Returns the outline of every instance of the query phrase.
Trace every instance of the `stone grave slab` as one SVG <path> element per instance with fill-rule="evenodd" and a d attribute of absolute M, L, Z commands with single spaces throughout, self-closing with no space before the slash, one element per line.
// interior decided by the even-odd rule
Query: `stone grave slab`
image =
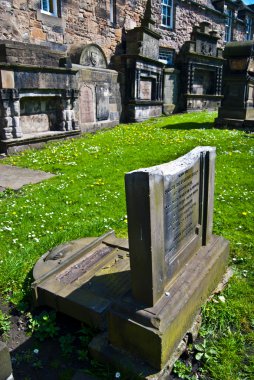
<path fill-rule="evenodd" d="M 113 230 L 99 238 L 85 238 L 63 244 L 44 254 L 36 264 L 33 271 L 33 276 L 35 280 L 33 284 L 34 300 L 37 306 L 47 305 L 70 316 L 82 321 L 95 328 L 104 329 L 106 325 L 106 314 L 114 301 L 118 298 L 123 296 L 130 288 L 130 275 L 129 266 L 128 243 L 126 239 L 119 239 L 114 236 Z"/>
<path fill-rule="evenodd" d="M 23 168 L 7 165 L 0 165 L 0 188 L 9 188 L 14 190 L 18 190 L 23 186 L 29 184 L 34 184 L 50 178 L 55 175 L 51 173 L 47 173 L 42 171 Z"/>
<path fill-rule="evenodd" d="M 94 103 L 95 103 L 93 99 L 93 92 L 92 88 L 87 86 L 88 85 L 83 85 L 80 90 L 80 115 L 81 123 L 87 123 L 94 122 L 95 120 L 95 114 L 94 107 L 95 109 Z"/>
<path fill-rule="evenodd" d="M 96 117 L 98 121 L 107 120 L 109 117 L 109 92 L 108 85 L 106 84 L 102 85 L 96 85 Z"/>

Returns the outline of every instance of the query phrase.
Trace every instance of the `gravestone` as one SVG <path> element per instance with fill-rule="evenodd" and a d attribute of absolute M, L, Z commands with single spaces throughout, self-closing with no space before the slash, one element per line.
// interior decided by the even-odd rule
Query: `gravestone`
<path fill-rule="evenodd" d="M 106 56 L 100 46 L 93 44 L 84 45 L 84 44 L 71 46 L 68 54 L 73 63 L 73 68 L 78 70 L 79 102 L 75 110 L 80 116 L 79 125 L 82 132 L 93 131 L 107 127 L 113 127 L 119 123 L 121 104 L 120 90 L 118 80 L 118 73 L 115 71 L 108 68 Z"/>
<path fill-rule="evenodd" d="M 126 32 L 126 47 L 125 54 L 112 56 L 112 65 L 120 74 L 121 81 L 122 111 L 122 120 L 130 122 L 142 121 L 152 117 L 157 117 L 162 114 L 163 98 L 162 94 L 163 80 L 163 63 L 159 61 L 159 41 L 161 37 L 159 33 L 155 30 L 155 21 L 152 12 L 152 6 L 151 1 L 147 1 L 145 13 L 141 21 L 141 26 L 135 28 Z"/>
<path fill-rule="evenodd" d="M 152 306 L 162 295 L 166 285 L 172 280 L 184 263 L 198 248 L 210 238 L 212 228 L 213 196 L 214 190 L 213 185 L 215 154 L 215 148 L 197 148 L 188 154 L 170 163 L 132 172 L 126 175 L 126 190 L 129 231 L 130 258 L 132 278 L 132 288 L 134 297 L 145 304 Z M 142 277 L 139 275 L 142 270 Z"/>
<path fill-rule="evenodd" d="M 92 88 L 86 85 L 83 85 L 80 90 L 80 121 L 82 124 L 85 123 L 90 123 L 95 121 L 94 104 L 93 96 L 93 92 Z"/>
<path fill-rule="evenodd" d="M 167 379 L 173 364 L 182 351 L 183 338 L 188 334 L 195 337 L 197 316 L 202 305 L 216 287 L 224 274 L 230 244 L 223 238 L 212 234 L 213 220 L 215 158 L 215 147 L 197 147 L 184 156 L 168 163 L 127 173 L 125 177 L 129 241 L 116 238 L 112 232 L 96 239 L 92 238 L 81 239 L 60 246 L 47 253 L 38 261 L 33 272 L 35 280 L 33 287 L 37 305 L 45 304 L 103 330 L 107 328 L 108 332 L 98 336 L 90 343 L 90 352 L 95 359 L 127 368 L 144 379 L 157 380 Z"/>
<path fill-rule="evenodd" d="M 220 104 L 222 98 L 221 91 L 223 66 L 222 49 L 216 46 L 220 37 L 217 31 L 213 30 L 209 22 L 204 21 L 198 26 L 194 26 L 193 30 L 191 34 L 191 39 L 184 44 L 177 58 L 178 66 L 181 71 L 180 80 L 181 80 L 180 101 L 179 106 L 181 110 L 188 111 L 211 109 L 217 109 Z"/>
<path fill-rule="evenodd" d="M 90 345 L 91 351 L 95 358 L 106 362 L 110 361 L 116 365 L 124 358 L 125 366 L 142 375 L 142 379 L 168 379 L 170 365 L 172 369 L 172 358 L 178 350 L 185 335 L 192 332 L 199 309 L 217 285 L 224 273 L 229 249 L 229 243 L 221 237 L 212 235 L 215 158 L 215 147 L 199 147 L 182 157 L 172 162 L 131 172 L 126 174 L 126 191 L 131 279 L 131 291 L 113 305 L 109 314 L 109 327 L 108 336 L 96 337 Z"/>
<path fill-rule="evenodd" d="M 221 106 L 218 111 L 218 117 L 215 122 L 216 127 L 229 128 L 241 128 L 253 131 L 254 111 L 254 64 L 253 41 L 252 39 L 251 41 L 231 42 L 227 44 L 222 55 L 227 60 L 224 67 L 223 84 L 223 93 L 224 97 Z"/>
<path fill-rule="evenodd" d="M 96 85 L 96 116 L 98 121 L 107 120 L 109 117 L 109 91 L 107 83 L 102 85 Z"/>

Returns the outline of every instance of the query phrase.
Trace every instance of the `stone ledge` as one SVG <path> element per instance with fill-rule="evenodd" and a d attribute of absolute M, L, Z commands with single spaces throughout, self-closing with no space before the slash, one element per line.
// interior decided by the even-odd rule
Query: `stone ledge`
<path fill-rule="evenodd" d="M 80 130 L 74 130 L 72 131 L 51 131 L 43 133 L 36 135 L 31 134 L 25 135 L 21 138 L 5 140 L 0 140 L 0 153 L 11 154 L 15 153 L 31 148 L 41 148 L 46 142 L 54 140 L 70 138 L 76 137 L 80 136 L 81 132 Z"/>

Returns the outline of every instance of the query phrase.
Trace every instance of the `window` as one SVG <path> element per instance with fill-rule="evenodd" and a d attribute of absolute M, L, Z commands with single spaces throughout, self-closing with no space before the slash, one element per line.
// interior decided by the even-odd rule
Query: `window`
<path fill-rule="evenodd" d="M 225 12 L 227 16 L 225 26 L 225 35 L 224 42 L 228 42 L 231 41 L 232 37 L 232 29 L 234 13 L 232 9 L 228 9 L 228 7 L 225 11 Z"/>
<path fill-rule="evenodd" d="M 166 65 L 172 66 L 174 62 L 174 50 L 169 49 L 165 48 L 160 48 L 159 53 L 159 61 L 165 64 Z"/>
<path fill-rule="evenodd" d="M 59 14 L 58 5 L 58 0 L 41 0 L 41 12 L 49 15 L 56 16 L 56 18 Z"/>
<path fill-rule="evenodd" d="M 168 28 L 172 28 L 173 26 L 173 0 L 161 0 L 162 9 L 161 12 L 161 25 L 166 27 Z"/>
<path fill-rule="evenodd" d="M 253 19 L 251 17 L 247 16 L 246 17 L 246 30 L 245 39 L 247 40 L 251 40 L 253 37 Z"/>
<path fill-rule="evenodd" d="M 116 0 L 110 0 L 110 21 L 112 24 L 116 24 Z"/>

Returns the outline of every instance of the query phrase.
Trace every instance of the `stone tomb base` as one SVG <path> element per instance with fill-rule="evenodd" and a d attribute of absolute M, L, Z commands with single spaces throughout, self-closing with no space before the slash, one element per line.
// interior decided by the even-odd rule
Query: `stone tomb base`
<path fill-rule="evenodd" d="M 220 281 L 225 271 L 227 258 L 229 250 L 229 242 L 223 238 L 213 235 L 209 243 L 198 250 L 184 266 L 174 281 L 165 289 L 165 293 L 153 307 L 147 308 L 132 299 L 131 292 L 128 240 L 122 239 L 117 239 L 112 231 L 99 238 L 86 238 L 63 244 L 42 256 L 35 266 L 33 273 L 34 279 L 33 288 L 36 305 L 46 305 L 95 327 L 108 332 L 95 337 L 89 347 L 91 355 L 97 360 L 111 364 L 119 370 L 127 370 L 139 379 L 160 380 L 167 380 L 174 363 L 183 351 L 186 344 L 183 340 L 187 333 L 195 340 L 198 329 L 197 316 L 201 307 Z"/>
<path fill-rule="evenodd" d="M 63 139 L 72 138 L 80 136 L 80 130 L 73 130 L 71 131 L 51 131 L 35 134 L 25 134 L 20 138 L 15 138 L 3 140 L 4 139 L 0 140 L 0 153 L 9 154 L 14 154 L 30 148 L 36 149 L 43 147 L 44 144 L 50 141 L 55 140 Z"/>
<path fill-rule="evenodd" d="M 85 323 L 96 329 L 105 330 L 107 323 L 107 314 L 114 301 L 128 292 L 130 288 L 130 267 L 128 253 L 128 241 L 125 239 L 117 239 L 112 231 L 98 238 L 84 238 L 69 242 L 61 245 L 44 254 L 38 261 L 35 266 L 33 272 L 34 282 L 32 286 L 33 290 L 34 299 L 36 306 L 48 305 L 57 311 L 64 313 Z"/>
<path fill-rule="evenodd" d="M 242 119 L 224 118 L 216 118 L 215 121 L 215 126 L 216 128 L 227 129 L 238 129 L 248 131 L 254 131 L 254 117 L 251 121 L 251 119 L 245 120 L 247 119 Z"/>
<path fill-rule="evenodd" d="M 128 109 L 128 117 L 126 114 L 126 119 L 127 119 L 132 122 L 139 122 L 155 117 L 160 117 L 162 114 L 162 102 L 156 102 L 158 103 L 154 104 L 151 102 L 146 105 L 142 105 L 142 102 L 138 103 L 138 102 L 134 104 L 129 104 Z"/>
<path fill-rule="evenodd" d="M 91 342 L 90 349 L 93 356 L 98 360 L 111 363 L 120 369 L 121 364 L 138 376 L 142 373 L 142 379 L 167 379 L 172 367 L 172 359 L 186 333 L 190 332 L 200 307 L 204 303 L 220 281 L 225 271 L 229 248 L 229 242 L 222 237 L 212 236 L 208 245 L 202 248 L 189 260 L 175 280 L 166 290 L 164 295 L 152 308 L 144 308 L 133 301 L 130 295 L 124 296 L 120 302 L 116 302 L 109 313 L 109 325 L 108 336 L 102 335 Z"/>

